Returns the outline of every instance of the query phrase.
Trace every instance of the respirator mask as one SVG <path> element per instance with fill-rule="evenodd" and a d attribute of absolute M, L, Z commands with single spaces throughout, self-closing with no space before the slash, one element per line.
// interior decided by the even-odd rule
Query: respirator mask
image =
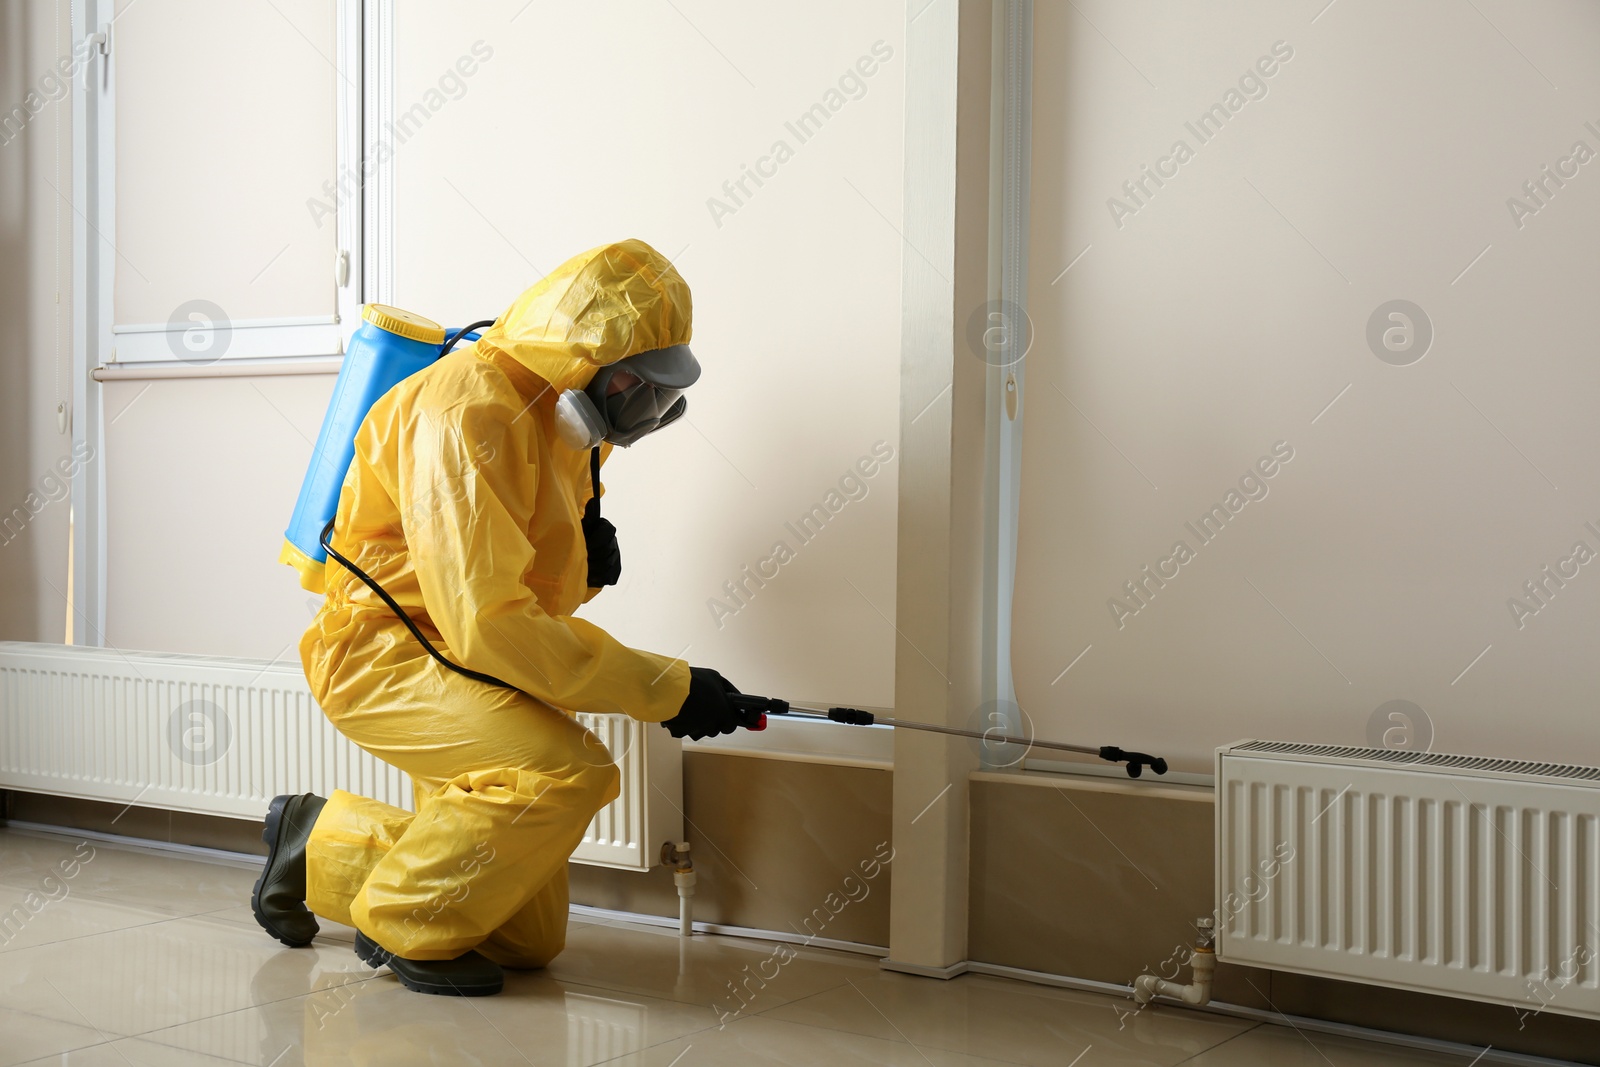
<path fill-rule="evenodd" d="M 599 368 L 585 388 L 564 390 L 556 402 L 556 426 L 562 442 L 575 450 L 590 449 L 604 442 L 625 447 L 680 418 L 686 410 L 687 402 L 681 393 L 699 378 L 700 366 L 687 345 L 681 344 L 636 354 Z M 628 384 L 612 388 L 619 379 Z"/>

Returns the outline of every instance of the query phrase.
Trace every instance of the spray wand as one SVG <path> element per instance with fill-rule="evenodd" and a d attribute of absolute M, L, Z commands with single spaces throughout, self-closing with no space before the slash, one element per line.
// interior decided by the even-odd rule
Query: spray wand
<path fill-rule="evenodd" d="M 970 738 L 980 741 L 1062 751 L 1095 756 L 1108 762 L 1125 763 L 1129 777 L 1138 778 L 1147 764 L 1157 775 L 1164 775 L 1169 767 L 1165 759 L 1138 752 L 1129 752 L 1115 746 L 1085 746 L 1031 739 L 992 731 L 978 732 L 883 716 L 849 707 L 823 709 L 794 706 L 782 699 L 735 693 L 728 699 L 746 720 L 746 728 L 757 732 L 766 728 L 768 714 L 835 722 L 850 725 L 880 725 Z"/>

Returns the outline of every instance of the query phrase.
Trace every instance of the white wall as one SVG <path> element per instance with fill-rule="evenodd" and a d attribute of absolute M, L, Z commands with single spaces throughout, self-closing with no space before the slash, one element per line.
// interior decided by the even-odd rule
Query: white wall
<path fill-rule="evenodd" d="M 1600 161 L 1581 167 L 1536 215 L 1516 222 L 1506 202 L 1579 143 L 1600 148 L 1600 7 L 1556 2 L 1240 2 L 1174 6 L 1103 2 L 1038 5 L 1030 306 L 1037 337 L 1027 361 L 1026 438 L 1015 660 L 1019 698 L 1040 735 L 1152 748 L 1206 771 L 1212 747 L 1244 736 L 1361 744 L 1402 723 L 1377 710 L 1393 699 L 1415 703 L 1413 745 L 1506 756 L 1600 763 L 1593 711 L 1600 675 L 1592 645 L 1600 617 L 1600 562 L 1583 567 L 1532 617 L 1515 620 L 1507 601 L 1581 542 L 1600 553 L 1600 498 L 1592 472 L 1600 372 L 1594 359 L 1595 227 L 1600 221 Z M 1368 317 L 1396 298 L 1420 304 L 1436 335 L 1420 362 L 1391 366 L 1368 348 Z M 1294 453 L 1212 543 L 1186 529 L 1280 442 Z M 1206 144 L 1186 128 L 1281 41 L 1294 52 Z M 1183 540 L 1196 554 L 1141 607 L 1122 590 Z M 1138 204 L 1121 187 L 1185 139 L 1195 155 Z M 1113 221 L 1112 196 L 1137 210 Z M 1117 620 L 1108 599 L 1140 610 Z"/>
<path fill-rule="evenodd" d="M 881 465 L 808 545 L 784 530 L 828 494 L 880 441 L 892 448 L 898 438 L 899 307 L 904 4 L 887 1 L 753 8 L 734 3 L 536 5 L 504 0 L 465 7 L 399 7 L 395 99 L 400 113 L 442 89 L 446 102 L 394 151 L 397 191 L 395 302 L 448 323 L 495 316 L 525 287 L 573 253 L 623 236 L 643 238 L 674 259 L 696 297 L 694 347 L 705 368 L 684 423 L 610 460 L 606 512 L 618 524 L 624 557 L 623 582 L 584 612 L 626 641 L 718 667 L 747 690 L 837 702 L 892 705 L 896 465 Z M 722 587 L 770 556 L 781 539 L 796 555 L 741 606 Z M 749 179 L 737 201 L 722 189 L 782 140 L 794 154 L 759 186 Z M 804 143 L 786 125 L 823 100 L 837 108 Z"/>
<path fill-rule="evenodd" d="M 335 378 L 323 375 L 107 383 L 104 396 L 108 557 L 106 641 L 121 648 L 296 660 L 296 644 L 322 599 L 302 591 L 291 569 L 275 562 Z"/>

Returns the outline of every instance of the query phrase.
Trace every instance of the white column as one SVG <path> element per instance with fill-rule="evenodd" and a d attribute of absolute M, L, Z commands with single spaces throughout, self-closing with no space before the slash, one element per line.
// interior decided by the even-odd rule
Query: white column
<path fill-rule="evenodd" d="M 990 136 L 991 4 L 986 0 L 913 0 L 908 9 L 906 173 L 904 235 L 900 490 L 897 576 L 896 717 L 965 728 L 985 700 L 983 677 L 985 399 L 986 364 L 967 343 L 967 323 L 988 302 Z M 955 974 L 966 957 L 968 890 L 968 776 L 978 765 L 975 743 L 901 729 L 895 737 L 894 849 L 889 968 L 929 974 Z"/>

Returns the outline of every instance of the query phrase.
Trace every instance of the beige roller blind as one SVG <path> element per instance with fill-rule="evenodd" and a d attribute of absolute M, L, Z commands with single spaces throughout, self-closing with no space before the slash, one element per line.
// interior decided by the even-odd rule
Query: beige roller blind
<path fill-rule="evenodd" d="M 892 703 L 903 99 L 903 4 L 844 2 L 752 9 L 735 3 L 528 5 L 523 0 L 465 6 L 399 5 L 395 25 L 395 129 L 385 134 L 395 174 L 395 302 L 453 325 L 498 314 L 518 292 L 572 254 L 609 240 L 641 237 L 674 259 L 695 293 L 694 347 L 705 368 L 683 423 L 616 455 L 607 467 L 606 513 L 619 527 L 624 563 L 622 585 L 596 599 L 584 613 L 628 642 L 717 667 L 745 689 L 807 699 L 886 705 Z"/>
<path fill-rule="evenodd" d="M 335 220 L 331 212 L 311 210 L 307 201 L 333 202 L 324 186 L 335 176 L 334 0 L 136 0 L 120 7 L 113 34 L 116 104 L 116 229 L 115 322 L 120 326 L 165 323 L 193 300 L 208 300 L 233 321 L 332 317 L 335 312 Z"/>
<path fill-rule="evenodd" d="M 1600 86 L 1590 60 L 1600 46 L 1600 12 L 1562 4 L 1359 5 L 1193 4 L 1180 6 L 1037 4 L 1030 291 L 1035 340 L 1029 357 L 1013 665 L 1019 699 L 1040 736 L 1149 748 L 1204 773 L 1216 745 L 1247 737 L 1403 747 L 1600 763 L 1593 711 L 1600 675 L 1593 649 L 1600 608 L 1600 498 L 1593 475 L 1600 384 L 1590 312 L 1600 273 L 1592 245 L 1600 210 Z"/>

